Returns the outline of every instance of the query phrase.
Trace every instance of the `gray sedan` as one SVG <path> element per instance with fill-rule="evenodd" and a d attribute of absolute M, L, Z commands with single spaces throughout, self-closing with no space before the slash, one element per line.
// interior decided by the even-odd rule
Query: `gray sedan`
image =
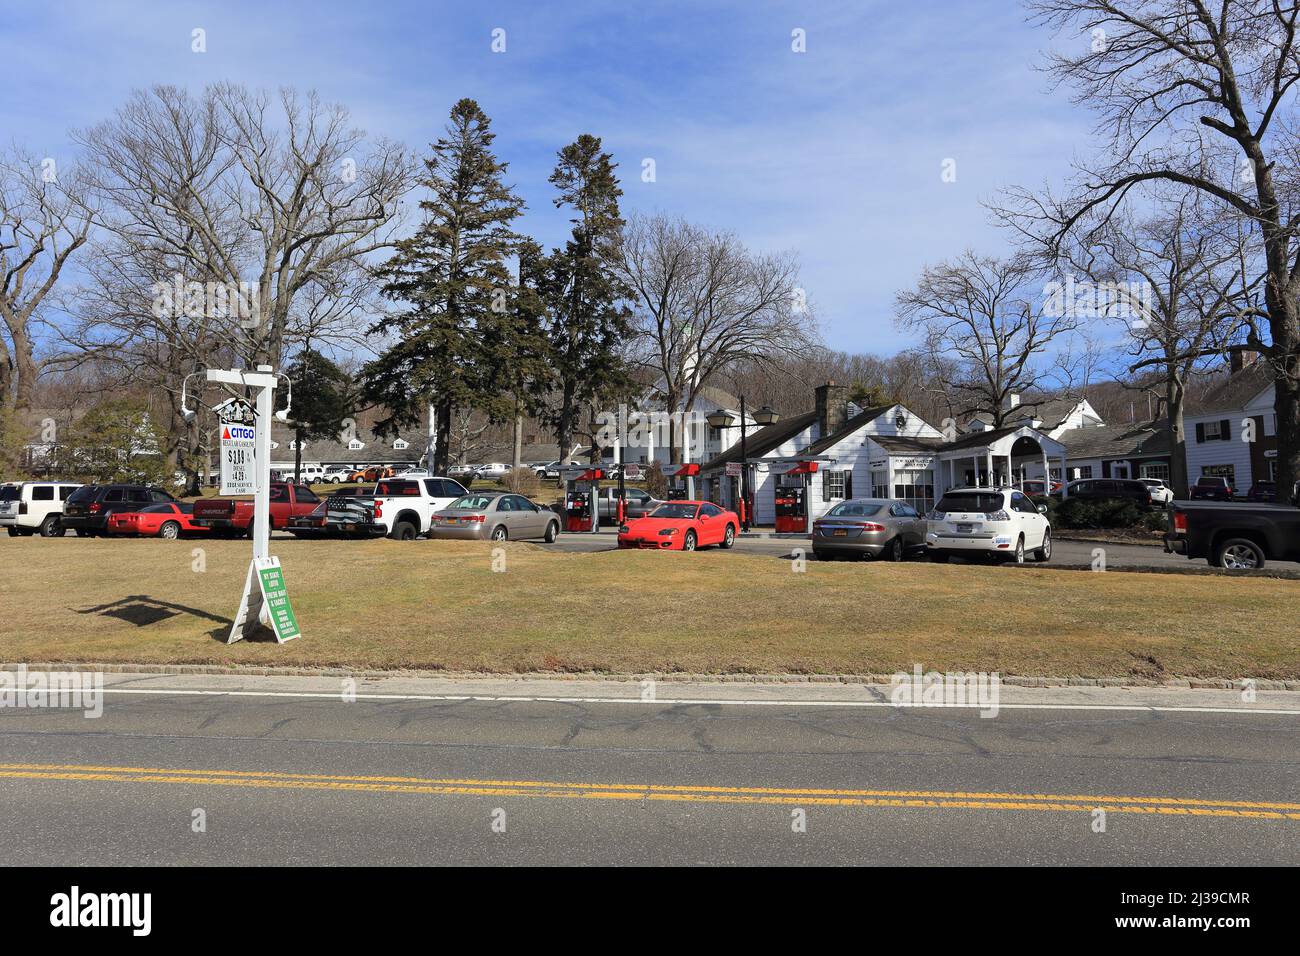
<path fill-rule="evenodd" d="M 818 558 L 827 559 L 838 557 L 883 557 L 888 560 L 900 561 L 907 553 L 923 549 L 925 545 L 926 522 L 923 516 L 908 502 L 894 499 L 856 498 L 847 500 L 834 507 L 824 516 L 814 521 L 812 539 L 814 553 Z"/>
<path fill-rule="evenodd" d="M 471 493 L 458 498 L 446 508 L 432 514 L 429 537 L 439 539 L 492 540 L 497 541 L 537 538 L 550 543 L 556 541 L 560 528 L 560 518 L 554 511 L 540 507 L 521 495 L 505 493 Z"/>

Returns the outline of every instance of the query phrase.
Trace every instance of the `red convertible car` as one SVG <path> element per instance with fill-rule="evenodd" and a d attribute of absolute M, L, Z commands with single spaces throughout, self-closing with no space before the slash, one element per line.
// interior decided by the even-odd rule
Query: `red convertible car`
<path fill-rule="evenodd" d="M 674 500 L 663 503 L 647 516 L 630 521 L 619 528 L 618 543 L 620 548 L 693 551 L 700 547 L 716 544 L 724 548 L 732 548 L 740 523 L 738 516 L 710 502 Z"/>
<path fill-rule="evenodd" d="M 105 532 L 111 534 L 153 536 L 168 539 L 177 539 L 183 534 L 208 534 L 208 529 L 192 523 L 193 504 L 181 502 L 169 502 L 154 505 L 132 512 L 115 512 L 109 517 Z"/>

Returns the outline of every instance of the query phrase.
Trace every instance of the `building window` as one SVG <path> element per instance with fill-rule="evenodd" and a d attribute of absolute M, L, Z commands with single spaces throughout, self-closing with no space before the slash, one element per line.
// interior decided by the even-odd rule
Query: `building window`
<path fill-rule="evenodd" d="M 906 469 L 895 472 L 894 497 L 907 503 L 922 513 L 929 511 L 934 505 L 934 486 L 933 471 L 929 469 Z"/>
<path fill-rule="evenodd" d="M 349 450 L 359 450 L 364 447 L 364 443 L 355 438 L 354 438 L 349 441 L 348 446 Z"/>
<path fill-rule="evenodd" d="M 1214 421 L 1208 421 L 1203 424 L 1203 433 L 1205 441 L 1217 440 L 1222 437 L 1221 425 L 1221 421 L 1216 420 Z"/>
<path fill-rule="evenodd" d="M 823 471 L 823 501 L 852 498 L 852 472 L 845 470 L 840 471 Z"/>
<path fill-rule="evenodd" d="M 877 498 L 889 498 L 888 475 L 886 471 L 875 470 L 871 472 L 872 497 Z"/>
<path fill-rule="evenodd" d="M 1163 480 L 1167 482 L 1170 477 L 1170 465 L 1163 463 L 1153 463 L 1142 464 L 1140 471 L 1142 477 Z"/>
<path fill-rule="evenodd" d="M 394 441 L 392 447 L 396 450 L 406 450 L 409 446 L 409 442 L 399 438 Z"/>

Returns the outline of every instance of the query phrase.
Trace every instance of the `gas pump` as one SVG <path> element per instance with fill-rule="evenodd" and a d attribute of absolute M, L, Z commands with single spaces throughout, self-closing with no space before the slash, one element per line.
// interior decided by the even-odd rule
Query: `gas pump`
<path fill-rule="evenodd" d="M 566 467 L 561 470 L 565 486 L 564 507 L 565 530 L 569 532 L 598 532 L 598 501 L 597 497 L 600 480 L 604 478 L 604 472 L 598 468 Z"/>
<path fill-rule="evenodd" d="M 778 476 L 775 492 L 775 532 L 801 534 L 810 532 L 809 517 L 809 483 L 811 474 L 817 472 L 817 461 L 802 461 L 783 475 Z"/>
<path fill-rule="evenodd" d="M 664 473 L 669 482 L 666 496 L 667 500 L 689 500 L 691 493 L 691 489 L 687 483 L 688 479 L 692 479 L 699 475 L 700 467 L 698 463 L 687 463 L 675 466 L 665 466 Z"/>

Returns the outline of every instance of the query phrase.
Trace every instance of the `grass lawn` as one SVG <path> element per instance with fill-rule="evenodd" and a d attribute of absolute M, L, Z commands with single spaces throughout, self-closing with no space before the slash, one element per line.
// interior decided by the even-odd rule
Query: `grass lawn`
<path fill-rule="evenodd" d="M 4 587 L 0 618 L 0 660 L 307 665 L 497 671 L 888 673 L 917 664 L 942 670 L 996 670 L 1005 674 L 1163 679 L 1169 677 L 1300 678 L 1295 581 L 927 564 L 810 563 L 798 574 L 787 561 L 733 552 L 567 554 L 520 542 L 505 546 L 506 571 L 494 573 L 487 543 L 274 540 L 304 637 L 282 646 L 266 641 L 223 644 L 239 599 L 250 553 L 248 542 L 68 538 L 0 538 Z M 194 548 L 202 548 L 205 569 L 198 572 Z"/>

